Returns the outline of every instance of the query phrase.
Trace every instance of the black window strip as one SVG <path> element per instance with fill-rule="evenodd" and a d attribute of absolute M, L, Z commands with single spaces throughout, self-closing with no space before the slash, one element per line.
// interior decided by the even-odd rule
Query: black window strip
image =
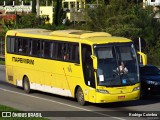
<path fill-rule="evenodd" d="M 80 63 L 79 56 L 79 50 L 77 50 L 77 48 L 79 49 L 79 43 L 72 42 L 58 41 L 57 40 L 53 41 L 42 39 L 31 38 L 23 37 L 7 36 L 6 44 L 7 48 L 7 53 L 9 53 L 14 54 L 27 56 L 41 58 L 55 60 L 67 62 Z M 59 54 L 60 56 L 58 56 L 58 52 Z M 75 48 L 75 49 L 72 48 L 76 47 Z"/>

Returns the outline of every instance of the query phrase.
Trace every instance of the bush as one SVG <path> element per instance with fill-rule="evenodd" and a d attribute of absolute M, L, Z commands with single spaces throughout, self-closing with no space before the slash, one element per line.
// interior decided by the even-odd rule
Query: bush
<path fill-rule="evenodd" d="M 19 28 L 33 28 L 33 27 L 38 25 L 38 18 L 36 18 L 36 14 L 31 13 L 29 14 L 23 14 L 20 16 L 18 21 L 16 22 L 20 23 L 16 26 Z"/>

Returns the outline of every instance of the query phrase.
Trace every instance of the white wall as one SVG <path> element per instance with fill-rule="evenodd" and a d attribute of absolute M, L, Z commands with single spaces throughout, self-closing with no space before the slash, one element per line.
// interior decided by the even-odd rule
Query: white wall
<path fill-rule="evenodd" d="M 152 0 L 147 0 L 147 5 L 149 5 L 149 6 L 160 6 L 160 0 L 155 0 L 155 2 L 151 2 Z M 153 0 L 154 1 L 154 0 Z"/>
<path fill-rule="evenodd" d="M 49 19 L 49 23 L 51 23 L 52 25 L 53 19 L 53 7 L 51 6 L 40 6 L 40 16 L 43 15 L 49 15 L 50 21 Z"/>

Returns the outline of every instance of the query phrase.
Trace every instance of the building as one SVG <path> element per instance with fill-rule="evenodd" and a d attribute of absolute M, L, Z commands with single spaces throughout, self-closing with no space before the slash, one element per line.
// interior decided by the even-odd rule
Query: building
<path fill-rule="evenodd" d="M 143 0 L 144 3 L 149 6 L 160 6 L 160 0 Z"/>
<path fill-rule="evenodd" d="M 30 13 L 32 10 L 32 2 L 30 2 L 30 5 L 24 5 L 22 0 L 22 4 L 20 5 L 15 5 L 13 0 L 13 4 L 8 6 L 9 5 L 5 5 L 5 1 L 4 0 L 4 4 L 0 6 L 0 12 L 3 11 L 4 11 L 5 14 L 10 13 L 16 13 L 21 14 L 22 12 L 26 13 Z"/>
<path fill-rule="evenodd" d="M 66 12 L 66 16 L 71 22 L 74 21 L 85 21 L 85 3 L 86 5 L 85 0 L 62 0 L 62 7 L 64 12 Z"/>
<path fill-rule="evenodd" d="M 145 8 L 147 6 L 152 6 L 153 7 L 153 11 L 155 14 L 154 18 L 159 19 L 160 19 L 160 12 L 156 12 L 160 10 L 160 0 L 143 0 L 143 8 Z"/>
<path fill-rule="evenodd" d="M 52 24 L 53 22 L 53 18 L 54 10 L 53 6 L 40 6 L 40 14 L 41 18 L 45 19 L 46 23 L 48 23 Z"/>
<path fill-rule="evenodd" d="M 0 15 L 4 15 L 3 16 L 7 14 L 17 14 L 21 15 L 23 13 L 28 14 L 32 12 L 32 1 L 30 1 L 30 5 L 24 5 L 22 0 L 21 5 L 15 5 L 13 0 L 13 4 L 11 5 L 5 5 L 5 0 L 3 5 L 0 5 Z M 47 20 L 46 24 L 47 23 L 48 23 L 52 24 L 53 22 L 53 12 L 54 14 L 53 10 L 53 6 L 40 6 L 40 16 Z"/>

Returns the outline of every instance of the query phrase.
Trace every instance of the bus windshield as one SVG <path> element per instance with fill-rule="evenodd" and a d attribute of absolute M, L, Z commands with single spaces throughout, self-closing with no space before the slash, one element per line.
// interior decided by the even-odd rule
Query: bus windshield
<path fill-rule="evenodd" d="M 134 46 L 132 43 L 117 43 L 119 44 L 101 45 L 95 45 L 94 48 L 96 57 L 97 55 L 98 64 L 97 75 L 98 85 L 101 86 L 122 86 L 131 85 L 135 84 L 139 82 L 139 69 L 137 60 L 137 56 L 135 51 Z"/>

